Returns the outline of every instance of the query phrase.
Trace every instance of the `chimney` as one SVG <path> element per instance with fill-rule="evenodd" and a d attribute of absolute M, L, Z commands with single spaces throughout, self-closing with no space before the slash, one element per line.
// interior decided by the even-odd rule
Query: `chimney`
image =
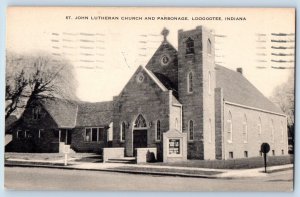
<path fill-rule="evenodd" d="M 235 70 L 241 74 L 243 74 L 243 69 L 240 67 L 239 67 Z"/>

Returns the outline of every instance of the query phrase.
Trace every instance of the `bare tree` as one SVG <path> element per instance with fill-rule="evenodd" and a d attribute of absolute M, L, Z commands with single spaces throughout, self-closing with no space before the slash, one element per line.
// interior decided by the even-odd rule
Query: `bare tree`
<path fill-rule="evenodd" d="M 287 115 L 288 125 L 289 135 L 292 139 L 292 143 L 294 143 L 294 124 L 295 118 L 294 120 L 295 114 L 295 103 L 294 84 L 295 84 L 294 79 L 294 72 L 291 72 L 287 81 L 287 82 L 284 83 L 275 88 L 271 97 L 271 99 L 275 104 L 279 106 L 282 111 Z"/>
<path fill-rule="evenodd" d="M 76 93 L 77 82 L 74 76 L 74 71 L 73 67 L 66 59 L 54 57 L 46 53 L 40 53 L 36 55 L 21 55 L 9 52 L 8 51 L 6 62 L 6 113 L 5 117 L 8 117 L 19 109 L 23 109 L 34 101 L 46 99 L 61 98 L 72 100 L 77 100 Z"/>

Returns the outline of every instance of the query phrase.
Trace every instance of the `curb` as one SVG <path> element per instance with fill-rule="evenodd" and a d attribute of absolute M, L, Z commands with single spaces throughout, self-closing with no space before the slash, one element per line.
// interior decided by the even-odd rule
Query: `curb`
<path fill-rule="evenodd" d="M 10 167 L 28 167 L 45 168 L 60 169 L 71 170 L 92 171 L 98 171 L 109 172 L 118 173 L 137 174 L 163 176 L 171 176 L 184 177 L 197 178 L 218 179 L 228 179 L 226 180 L 241 178 L 252 178 L 254 177 L 241 176 L 243 177 L 227 176 L 220 176 L 225 172 L 214 175 L 210 175 L 192 174 L 176 172 L 159 172 L 136 170 L 129 170 L 123 169 L 125 170 L 115 169 L 103 169 L 85 168 L 81 168 L 69 166 L 64 166 L 63 164 L 57 163 L 51 163 L 43 164 L 37 163 L 33 164 L 15 163 L 5 163 L 5 165 L 3 166 Z M 271 174 L 271 173 L 293 169 L 293 167 L 286 167 L 284 168 L 271 170 L 266 174 Z"/>
<path fill-rule="evenodd" d="M 192 178 L 200 178 L 219 179 L 228 179 L 225 177 L 221 177 L 210 175 L 202 175 L 182 173 L 170 172 L 154 172 L 144 171 L 134 170 L 136 171 L 129 170 L 109 169 L 90 169 L 78 168 L 69 166 L 49 165 L 41 165 L 19 164 L 7 164 L 6 162 L 5 166 L 8 167 L 27 167 L 46 168 L 58 169 L 75 170 L 80 170 L 85 171 L 83 170 L 94 171 L 112 172 L 119 173 L 138 174 L 150 175 L 167 176 L 189 177 Z"/>

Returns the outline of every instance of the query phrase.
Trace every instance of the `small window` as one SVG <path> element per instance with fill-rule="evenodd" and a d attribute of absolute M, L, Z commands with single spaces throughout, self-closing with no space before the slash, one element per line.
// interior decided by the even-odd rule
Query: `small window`
<path fill-rule="evenodd" d="M 160 120 L 157 120 L 156 125 L 156 140 L 159 141 L 161 140 L 161 129 Z"/>
<path fill-rule="evenodd" d="M 91 128 L 86 128 L 85 133 L 84 141 L 86 142 L 90 142 L 92 138 L 92 133 Z"/>
<path fill-rule="evenodd" d="M 210 54 L 212 53 L 212 48 L 211 41 L 212 40 L 208 39 L 207 44 L 207 53 Z"/>
<path fill-rule="evenodd" d="M 282 148 L 281 152 L 283 156 L 284 154 L 284 150 Z"/>
<path fill-rule="evenodd" d="M 17 132 L 17 139 L 25 139 L 26 135 L 25 136 L 25 131 L 19 130 Z"/>
<path fill-rule="evenodd" d="M 190 120 L 188 124 L 188 129 L 189 133 L 188 134 L 188 139 L 191 141 L 195 140 L 194 139 L 194 125 L 192 120 Z"/>
<path fill-rule="evenodd" d="M 232 134 L 233 136 L 232 131 L 232 115 L 230 111 L 229 111 L 228 115 L 227 124 L 227 130 L 226 128 L 227 132 L 227 140 L 230 144 L 232 141 L 232 137 L 233 139 Z"/>
<path fill-rule="evenodd" d="M 193 74 L 194 73 L 190 72 L 188 73 L 187 86 L 188 93 L 192 93 L 193 91 Z"/>
<path fill-rule="evenodd" d="M 42 138 L 43 136 L 44 129 L 39 129 L 38 138 Z"/>
<path fill-rule="evenodd" d="M 41 118 L 40 109 L 39 107 L 35 107 L 32 109 L 33 119 L 35 120 L 39 120 Z"/>
<path fill-rule="evenodd" d="M 98 136 L 99 138 L 98 133 L 98 129 L 96 128 L 92 128 L 92 140 L 90 141 L 97 142 L 98 140 Z"/>
<path fill-rule="evenodd" d="M 234 155 L 233 157 L 233 152 L 229 152 L 229 158 L 232 159 L 233 159 Z"/>
<path fill-rule="evenodd" d="M 120 139 L 121 141 L 125 141 L 125 137 L 126 127 L 125 122 L 122 122 L 121 126 Z"/>
<path fill-rule="evenodd" d="M 189 37 L 186 41 L 186 54 L 194 54 L 194 40 Z"/>
<path fill-rule="evenodd" d="M 244 157 L 247 158 L 248 158 L 248 151 L 244 151 Z"/>
<path fill-rule="evenodd" d="M 98 128 L 98 141 L 104 141 L 104 139 L 105 129 L 103 128 Z"/>
<path fill-rule="evenodd" d="M 275 156 L 275 150 L 272 150 L 272 155 Z"/>

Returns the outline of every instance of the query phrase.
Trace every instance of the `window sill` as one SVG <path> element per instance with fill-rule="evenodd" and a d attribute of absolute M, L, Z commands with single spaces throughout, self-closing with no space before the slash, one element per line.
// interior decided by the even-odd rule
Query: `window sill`
<path fill-rule="evenodd" d="M 227 140 L 227 143 L 232 144 L 232 140 Z"/>

